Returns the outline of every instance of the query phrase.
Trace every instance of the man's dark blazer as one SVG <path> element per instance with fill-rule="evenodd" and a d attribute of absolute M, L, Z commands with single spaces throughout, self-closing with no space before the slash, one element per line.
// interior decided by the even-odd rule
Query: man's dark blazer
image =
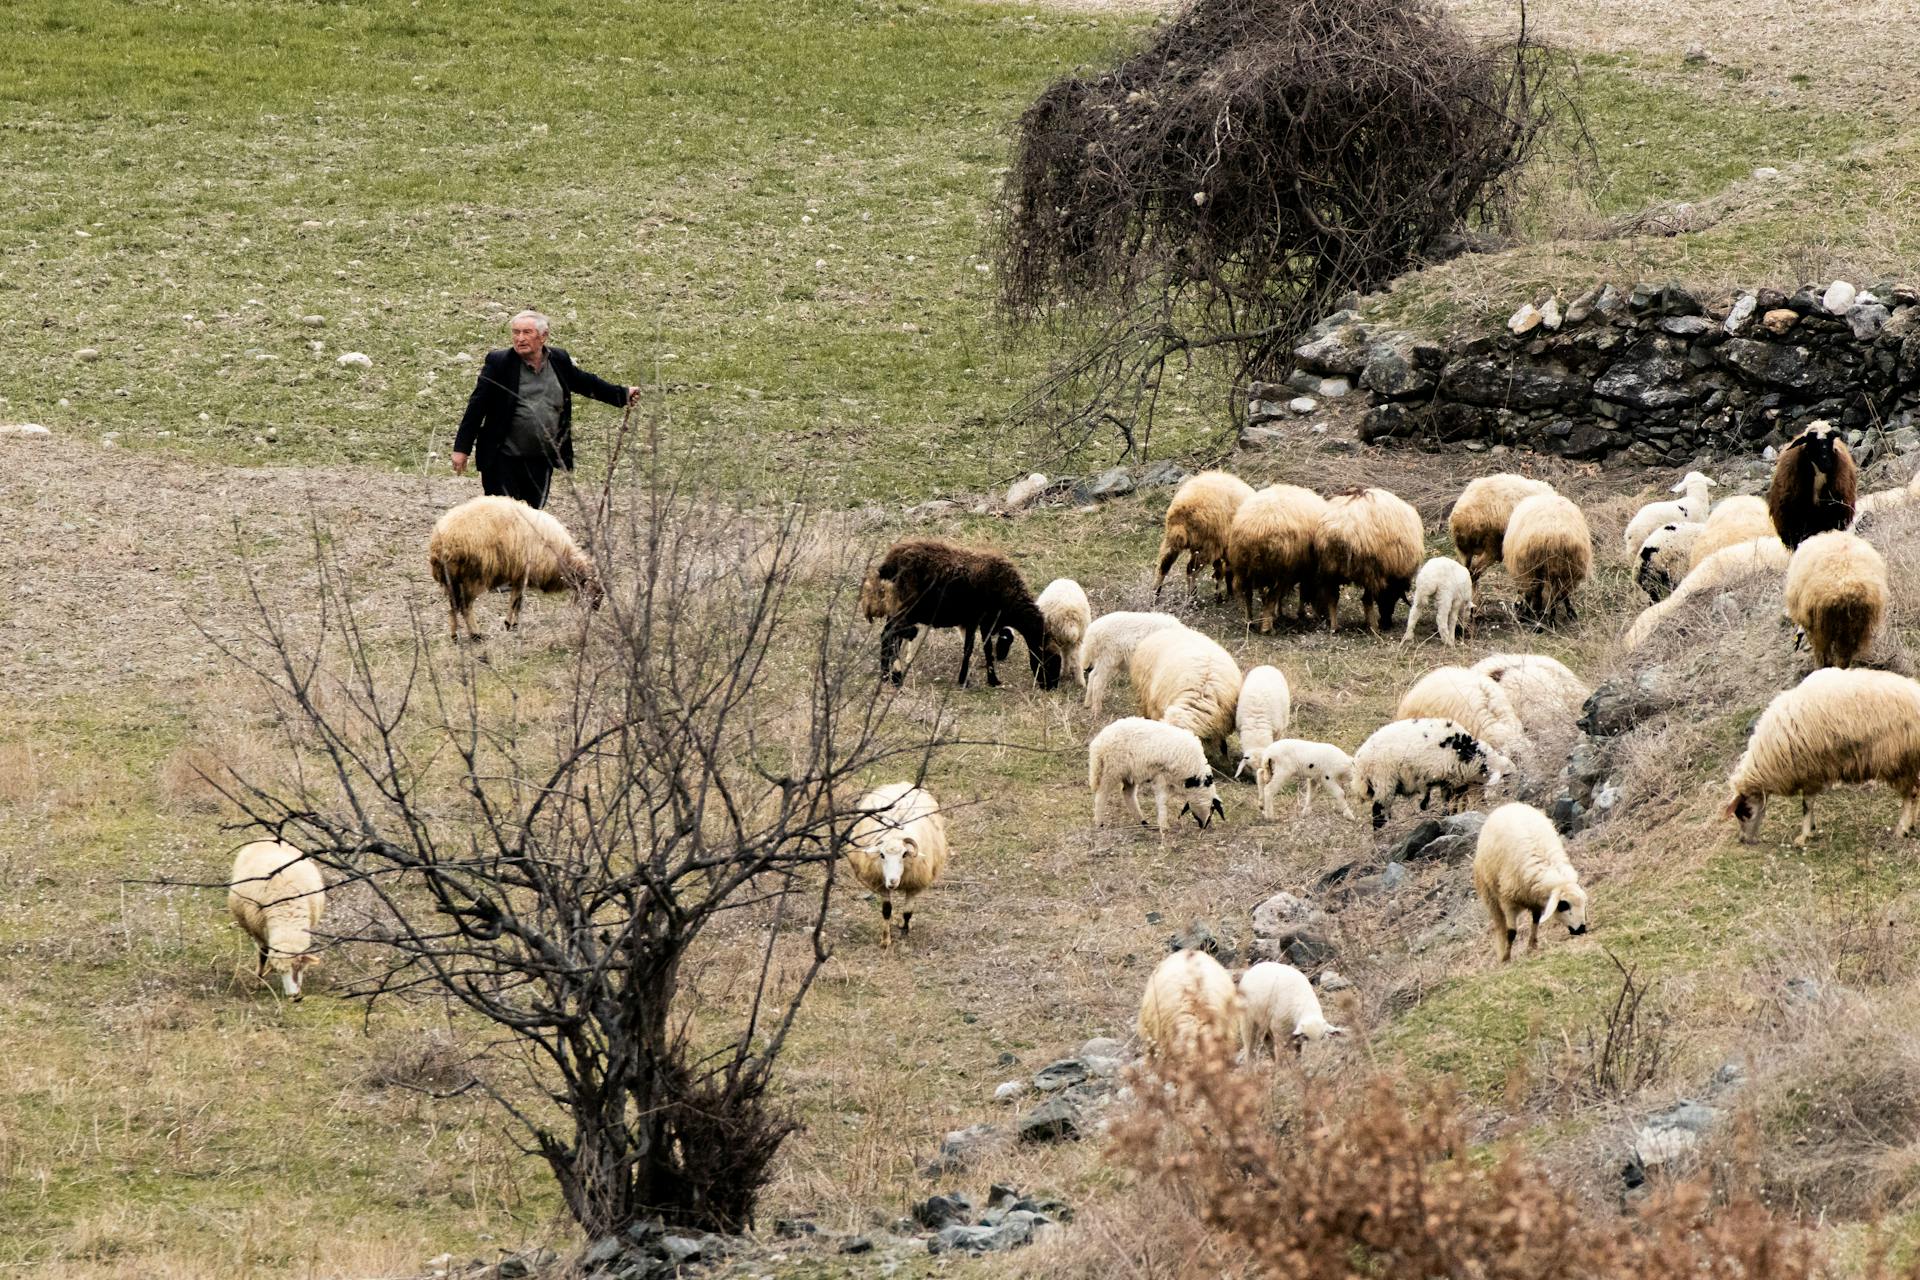
<path fill-rule="evenodd" d="M 511 429 L 518 396 L 519 379 L 526 362 L 511 347 L 490 351 L 486 356 L 457 433 L 452 452 L 472 454 L 477 470 L 486 471 L 489 457 Z M 572 392 L 618 407 L 626 405 L 627 390 L 577 368 L 564 349 L 548 346 L 544 353 L 552 365 L 563 392 L 556 439 L 557 459 L 562 468 L 573 470 L 574 460 L 571 433 Z"/>

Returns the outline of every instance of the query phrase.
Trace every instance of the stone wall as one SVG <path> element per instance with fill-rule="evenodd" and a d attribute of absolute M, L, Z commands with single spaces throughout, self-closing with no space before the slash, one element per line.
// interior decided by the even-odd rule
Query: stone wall
<path fill-rule="evenodd" d="M 1361 429 L 1361 439 L 1504 443 L 1574 458 L 1678 465 L 1703 452 L 1750 453 L 1785 440 L 1809 419 L 1827 418 L 1846 428 L 1863 464 L 1884 448 L 1920 445 L 1920 291 L 1888 283 L 1860 291 L 1843 281 L 1786 294 L 1769 288 L 1738 295 L 1724 311 L 1710 309 L 1681 285 L 1593 288 L 1569 304 L 1556 295 L 1522 306 L 1501 333 L 1442 344 L 1364 322 L 1354 311 L 1340 311 L 1317 325 L 1296 351 L 1296 371 L 1284 386 L 1257 384 L 1249 418 L 1254 425 L 1286 415 L 1288 396 L 1338 396 L 1356 387 L 1371 398 Z"/>

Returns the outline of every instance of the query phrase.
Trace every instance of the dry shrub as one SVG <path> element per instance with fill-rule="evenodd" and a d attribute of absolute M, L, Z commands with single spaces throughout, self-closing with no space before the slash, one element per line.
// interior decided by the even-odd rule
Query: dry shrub
<path fill-rule="evenodd" d="M 448 1032 L 442 1029 L 429 1029 L 421 1033 L 387 1039 L 374 1047 L 363 1078 L 370 1087 L 407 1089 L 439 1095 L 448 1095 L 464 1091 L 475 1083 L 474 1065 L 477 1058 L 462 1048 Z"/>
<path fill-rule="evenodd" d="M 1560 1043 L 1548 1050 L 1536 1095 L 1563 1107 L 1585 1101 L 1609 1102 L 1626 1100 L 1659 1083 L 1667 1073 L 1674 1055 L 1674 1023 L 1661 1002 L 1648 1000 L 1650 986 L 1610 951 L 1605 953 L 1620 975 L 1620 989 L 1598 1019 L 1577 1032 L 1564 1031 Z"/>

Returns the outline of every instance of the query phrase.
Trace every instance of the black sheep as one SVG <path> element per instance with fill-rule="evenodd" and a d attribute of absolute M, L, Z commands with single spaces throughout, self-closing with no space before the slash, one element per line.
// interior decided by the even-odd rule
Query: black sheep
<path fill-rule="evenodd" d="M 1052 688 L 1059 678 L 1059 663 L 1045 661 L 1043 616 L 1014 564 L 998 552 L 975 550 L 932 539 L 909 539 L 893 545 L 874 571 L 872 579 L 894 610 L 888 614 L 881 638 L 881 674 L 899 684 L 905 673 L 896 669 L 895 658 L 902 641 L 911 638 L 919 628 L 957 627 L 963 631 L 964 648 L 957 684 L 966 685 L 976 633 L 982 638 L 989 686 L 999 685 L 995 662 L 1010 652 L 1011 638 L 997 645 L 995 633 L 1004 628 L 1018 633 L 1027 644 L 1030 666 L 1042 688 Z"/>
<path fill-rule="evenodd" d="M 1790 551 L 1815 534 L 1848 528 L 1854 517 L 1857 492 L 1857 467 L 1840 432 L 1826 420 L 1817 420 L 1793 438 L 1779 454 L 1768 495 L 1768 509 L 1777 534 Z"/>

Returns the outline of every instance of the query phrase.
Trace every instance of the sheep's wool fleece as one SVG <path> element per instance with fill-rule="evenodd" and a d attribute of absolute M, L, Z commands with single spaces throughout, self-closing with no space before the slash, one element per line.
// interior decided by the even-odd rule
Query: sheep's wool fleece
<path fill-rule="evenodd" d="M 1825 668 L 1815 671 L 1795 687 L 1777 694 L 1762 714 L 1733 773 L 1732 786 L 1736 794 L 1812 795 L 1835 782 L 1885 781 L 1906 785 L 1920 775 L 1920 683 L 1894 673 L 1855 668 Z"/>

